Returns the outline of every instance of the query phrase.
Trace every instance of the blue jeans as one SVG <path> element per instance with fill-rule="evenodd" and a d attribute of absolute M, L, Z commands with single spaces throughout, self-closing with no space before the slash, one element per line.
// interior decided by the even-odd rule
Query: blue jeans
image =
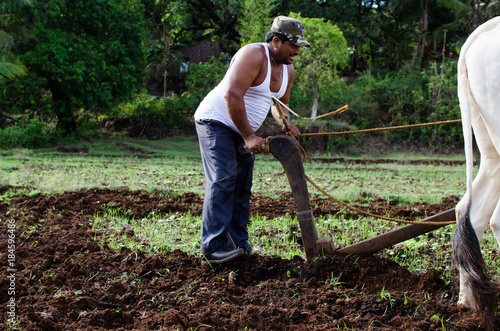
<path fill-rule="evenodd" d="M 244 142 L 240 134 L 235 132 L 220 122 L 213 120 L 197 120 L 196 126 L 205 176 L 205 192 L 202 216 L 201 253 L 205 255 L 217 250 L 221 246 L 230 247 L 230 237 L 237 247 L 248 247 L 248 235 L 247 226 L 250 214 L 250 201 L 253 171 L 255 156 L 247 152 L 244 148 Z"/>

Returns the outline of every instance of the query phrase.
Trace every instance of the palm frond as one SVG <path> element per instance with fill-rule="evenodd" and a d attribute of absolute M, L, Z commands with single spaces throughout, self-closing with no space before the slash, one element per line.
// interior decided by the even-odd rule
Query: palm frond
<path fill-rule="evenodd" d="M 447 8 L 456 10 L 464 12 L 472 11 L 470 5 L 459 0 L 438 0 L 438 2 L 442 5 Z"/>
<path fill-rule="evenodd" d="M 18 9 L 24 6 L 33 6 L 33 1 L 31 0 L 0 0 L 0 12 L 10 12 L 14 10 Z"/>
<path fill-rule="evenodd" d="M 0 28 L 4 28 L 8 27 L 12 24 L 13 16 L 12 14 L 8 13 L 1 13 L 0 16 Z"/>
<path fill-rule="evenodd" d="M 14 41 L 14 39 L 11 34 L 8 33 L 2 30 L 0 30 L 0 49 L 4 49 L 9 48 L 13 45 Z"/>
<path fill-rule="evenodd" d="M 4 83 L 6 80 L 15 78 L 17 76 L 26 74 L 27 70 L 25 66 L 19 61 L 15 55 L 9 52 L 0 52 L 0 84 Z"/>

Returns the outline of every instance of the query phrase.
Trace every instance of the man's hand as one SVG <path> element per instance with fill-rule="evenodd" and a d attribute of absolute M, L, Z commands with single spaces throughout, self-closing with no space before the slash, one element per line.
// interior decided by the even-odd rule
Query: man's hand
<path fill-rule="evenodd" d="M 246 138 L 244 138 L 245 146 L 247 151 L 254 154 L 263 153 L 269 153 L 269 146 L 267 145 L 266 144 L 264 139 L 255 135 L 256 134 L 252 134 L 252 135 Z"/>
<path fill-rule="evenodd" d="M 291 124 L 288 124 L 288 126 L 290 130 L 294 137 L 299 137 L 300 135 L 300 130 L 295 126 Z M 283 124 L 282 129 L 283 132 L 288 134 L 286 127 Z"/>

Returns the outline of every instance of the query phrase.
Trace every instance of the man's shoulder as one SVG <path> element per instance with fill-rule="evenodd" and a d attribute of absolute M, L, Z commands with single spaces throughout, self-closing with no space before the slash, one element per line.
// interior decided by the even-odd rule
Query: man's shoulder
<path fill-rule="evenodd" d="M 245 48 L 255 48 L 259 49 L 264 50 L 265 44 L 263 43 L 249 43 L 251 44 L 246 44 L 246 45 L 242 47 L 242 49 Z"/>
<path fill-rule="evenodd" d="M 265 45 L 261 43 L 252 43 L 244 46 L 237 52 L 245 55 L 250 54 L 253 56 L 257 56 L 259 55 L 264 57 L 265 55 Z"/>
<path fill-rule="evenodd" d="M 251 83 L 255 85 L 257 81 L 258 84 L 266 78 L 262 71 L 263 67 L 267 68 L 266 64 L 268 60 L 265 51 L 265 45 L 255 43 L 257 44 L 249 44 L 242 47 L 233 57 L 228 75 L 236 77 L 240 81 L 243 73 L 245 73 L 246 77 L 255 79 Z"/>

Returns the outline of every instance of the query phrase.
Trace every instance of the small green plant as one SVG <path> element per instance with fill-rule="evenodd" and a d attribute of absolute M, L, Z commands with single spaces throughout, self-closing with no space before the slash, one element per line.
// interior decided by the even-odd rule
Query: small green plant
<path fill-rule="evenodd" d="M 199 325 L 195 328 L 191 327 L 190 330 L 195 331 L 202 327 L 205 327 L 212 328 L 212 326 L 207 324 L 201 324 Z"/>
<path fill-rule="evenodd" d="M 444 317 L 440 317 L 437 315 L 433 315 L 432 318 L 436 320 L 440 321 L 441 327 L 442 330 L 445 331 L 446 329 L 444 325 Z"/>
<path fill-rule="evenodd" d="M 382 302 L 386 302 L 388 303 L 388 307 L 386 308 L 386 312 L 388 308 L 392 309 L 396 301 L 396 297 L 395 299 L 390 293 L 385 290 L 385 285 L 382 289 L 379 300 L 378 298 L 377 301 L 377 302 L 381 303 Z"/>
<path fill-rule="evenodd" d="M 325 283 L 325 284 L 329 284 L 334 286 L 338 286 L 346 284 L 344 283 L 346 282 L 341 282 L 340 279 L 342 275 L 341 273 L 338 277 L 334 277 L 333 272 L 331 272 L 331 278 L 326 280 Z"/>

